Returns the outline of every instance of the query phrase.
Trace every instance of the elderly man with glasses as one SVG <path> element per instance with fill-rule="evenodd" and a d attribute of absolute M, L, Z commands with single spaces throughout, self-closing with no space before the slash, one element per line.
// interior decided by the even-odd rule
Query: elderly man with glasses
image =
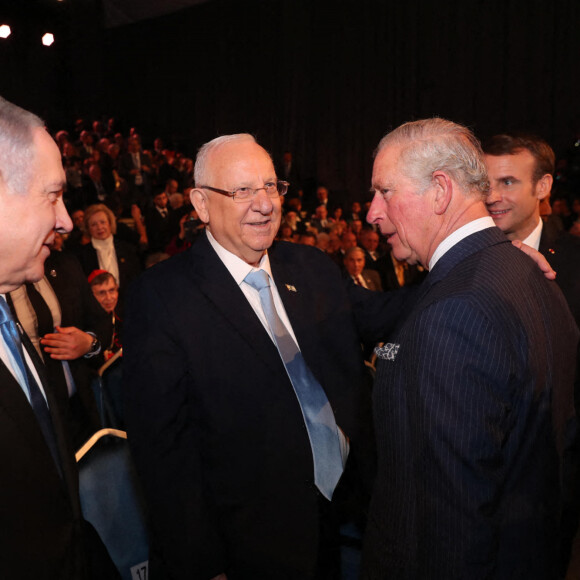
<path fill-rule="evenodd" d="M 152 524 L 151 576 L 169 578 L 305 579 L 338 577 L 335 503 L 346 478 L 342 475 L 357 455 L 358 435 L 355 431 L 363 374 L 359 344 L 338 268 L 317 249 L 282 242 L 272 243 L 280 225 L 281 199 L 290 184 L 278 180 L 269 154 L 249 134 L 222 136 L 204 145 L 197 156 L 192 202 L 207 231 L 189 250 L 145 273 L 134 287 L 126 319 L 125 356 L 128 430 L 150 505 Z"/>

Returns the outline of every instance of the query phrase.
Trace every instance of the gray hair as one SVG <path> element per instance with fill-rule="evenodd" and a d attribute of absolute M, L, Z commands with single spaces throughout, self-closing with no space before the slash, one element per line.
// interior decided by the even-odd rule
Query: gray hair
<path fill-rule="evenodd" d="M 34 154 L 33 137 L 33 129 L 38 128 L 44 128 L 44 122 L 37 116 L 15 105 L 0 97 L 0 177 L 11 191 L 23 194 L 26 190 L 32 176 L 31 168 Z"/>
<path fill-rule="evenodd" d="M 462 188 L 465 194 L 483 196 L 488 195 L 489 185 L 486 167 L 483 160 L 483 153 L 479 141 L 469 129 L 459 124 L 440 118 L 432 118 L 405 123 L 386 135 L 380 142 L 375 153 L 375 157 L 385 146 L 401 146 L 400 158 L 402 170 L 406 176 L 417 182 L 422 193 L 432 185 L 432 176 L 434 172 L 440 170 L 450 175 Z"/>
<path fill-rule="evenodd" d="M 358 246 L 354 246 L 349 248 L 345 251 L 344 257 L 343 259 L 345 260 L 355 253 L 360 253 L 365 258 L 365 254 L 364 249 Z"/>
<path fill-rule="evenodd" d="M 196 187 L 203 185 L 208 185 L 206 182 L 208 178 L 207 171 L 207 159 L 212 152 L 223 145 L 233 142 L 242 142 L 247 141 L 257 143 L 255 138 L 249 134 L 243 133 L 241 134 L 223 135 L 212 140 L 204 144 L 199 150 L 196 158 L 194 170 L 194 179 Z"/>

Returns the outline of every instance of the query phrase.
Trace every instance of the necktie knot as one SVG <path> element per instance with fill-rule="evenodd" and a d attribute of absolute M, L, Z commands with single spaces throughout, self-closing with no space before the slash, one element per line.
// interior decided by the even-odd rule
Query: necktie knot
<path fill-rule="evenodd" d="M 257 290 L 261 291 L 262 289 L 270 286 L 270 282 L 269 277 L 267 272 L 261 269 L 256 271 L 251 272 L 245 277 L 244 281 Z"/>

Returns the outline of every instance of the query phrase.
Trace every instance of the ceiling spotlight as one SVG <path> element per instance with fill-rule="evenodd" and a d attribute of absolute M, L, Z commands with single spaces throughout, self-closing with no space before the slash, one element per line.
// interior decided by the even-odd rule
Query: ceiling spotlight
<path fill-rule="evenodd" d="M 1 25 L 0 26 L 0 38 L 6 38 L 11 35 L 11 30 L 9 26 L 5 24 Z"/>
<path fill-rule="evenodd" d="M 51 46 L 54 42 L 54 35 L 51 33 L 46 33 L 42 38 L 42 44 L 45 46 Z"/>

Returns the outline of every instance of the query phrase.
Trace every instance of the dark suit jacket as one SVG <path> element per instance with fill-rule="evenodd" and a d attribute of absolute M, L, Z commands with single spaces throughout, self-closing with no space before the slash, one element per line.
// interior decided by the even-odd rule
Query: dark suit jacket
<path fill-rule="evenodd" d="M 29 342 L 28 350 L 36 364 L 47 397 L 55 432 L 65 479 L 60 478 L 31 406 L 20 386 L 4 364 L 0 361 L 0 464 L 2 468 L 0 483 L 0 577 L 13 580 L 29 580 L 33 578 L 57 580 L 78 580 L 86 577 L 81 534 L 81 514 L 78 496 L 78 483 L 73 451 L 69 443 L 63 417 L 65 412 L 47 382 L 37 353 Z"/>
<path fill-rule="evenodd" d="M 164 218 L 154 206 L 145 211 L 145 223 L 149 244 L 148 248 L 150 252 L 164 251 L 173 235 L 179 233 L 179 229 L 175 230 L 175 226 L 179 227 L 178 222 L 173 219 L 173 211 L 168 205 L 167 210 L 167 216 Z"/>
<path fill-rule="evenodd" d="M 86 332 L 90 331 L 96 334 L 104 349 L 111 342 L 113 329 L 110 317 L 94 298 L 86 277 L 76 257 L 71 253 L 53 251 L 45 262 L 45 275 L 59 300 L 62 316 L 61 327 L 74 326 Z M 92 434 L 100 428 L 100 421 L 91 385 L 91 381 L 97 368 L 105 361 L 101 355 L 91 359 L 80 358 L 68 362 L 77 388 L 77 395 L 70 400 L 69 423 L 75 447 L 79 448 Z M 61 383 L 64 379 L 61 361 L 53 362 L 47 354 L 45 359 L 50 382 L 55 385 Z"/>
<path fill-rule="evenodd" d="M 124 302 L 124 297 L 131 282 L 141 272 L 141 267 L 135 246 L 115 236 L 114 241 L 114 245 L 119 268 L 119 300 L 121 304 Z M 93 271 L 99 268 L 97 252 L 91 243 L 77 247 L 77 257 L 78 257 L 84 272 L 87 277 Z"/>
<path fill-rule="evenodd" d="M 119 161 L 119 172 L 123 178 L 127 180 L 130 188 L 136 187 L 135 182 L 135 175 L 130 173 L 135 167 L 132 154 L 127 152 L 120 156 Z M 143 178 L 143 184 L 146 188 L 150 186 L 151 178 L 152 163 L 150 157 L 146 154 L 142 152 L 139 152 L 140 166 L 144 166 L 149 167 L 150 171 L 149 172 L 142 170 L 141 174 Z"/>
<path fill-rule="evenodd" d="M 147 271 L 134 283 L 124 327 L 124 369 L 128 433 L 149 501 L 153 525 L 152 570 L 157 569 L 160 578 L 208 578 L 225 571 L 233 579 L 303 579 L 311 576 L 316 563 L 318 534 L 317 492 L 314 486 L 310 445 L 299 405 L 276 348 L 241 291 L 203 234 L 191 248 Z M 362 369 L 360 351 L 344 289 L 338 270 L 319 250 L 280 241 L 269 250 L 272 272 L 306 362 L 327 393 L 339 426 L 351 439 L 351 455 L 357 451 L 356 417 Z"/>
<path fill-rule="evenodd" d="M 362 276 L 366 284 L 368 290 L 375 291 L 382 291 L 382 287 L 381 282 L 379 275 L 376 271 L 367 269 L 365 268 L 362 272 Z M 344 276 L 350 279 L 352 279 L 348 272 L 344 272 Z"/>
<path fill-rule="evenodd" d="M 363 557 L 365 579 L 548 579 L 556 578 L 562 454 L 569 420 L 573 415 L 573 364 L 579 334 L 557 284 L 547 281 L 533 262 L 513 248 L 498 228 L 491 228 L 467 237 L 443 256 L 424 281 L 413 310 L 393 335 L 379 362 L 374 391 L 374 412 L 379 458 L 378 475 L 371 504 Z"/>
<path fill-rule="evenodd" d="M 560 287 L 565 297 L 578 325 L 580 326 L 580 239 L 566 232 L 558 231 L 552 222 L 544 222 L 540 241 L 539 250 L 546 258 L 557 273 L 556 282 Z"/>
<path fill-rule="evenodd" d="M 393 262 L 390 253 L 381 256 L 374 262 L 365 250 L 366 266 L 367 269 L 375 270 L 379 274 L 383 290 L 398 290 L 401 286 L 399 283 Z M 405 286 L 416 284 L 420 284 L 426 274 L 424 271 L 420 271 L 416 265 L 407 265 L 404 276 Z"/>

